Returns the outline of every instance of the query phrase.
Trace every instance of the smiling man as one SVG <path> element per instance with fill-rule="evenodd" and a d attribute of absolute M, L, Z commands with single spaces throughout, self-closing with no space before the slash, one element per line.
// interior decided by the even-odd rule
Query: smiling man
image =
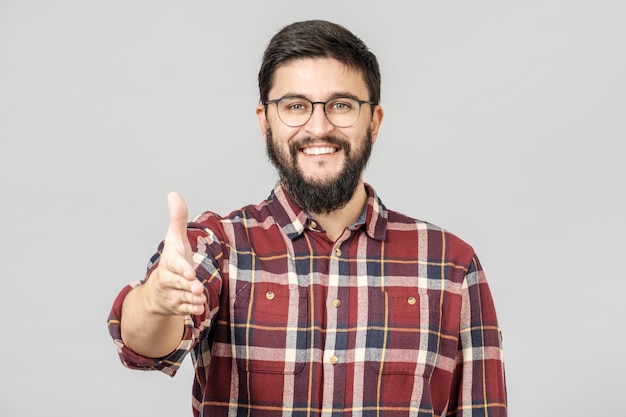
<path fill-rule="evenodd" d="M 190 351 L 196 368 L 192 404 L 195 416 L 506 416 L 506 393 L 500 334 L 492 297 L 474 249 L 457 237 L 436 226 L 387 209 L 371 186 L 363 182 L 363 173 L 384 117 L 380 99 L 380 75 L 377 60 L 360 39 L 339 25 L 320 20 L 290 24 L 274 36 L 267 47 L 259 75 L 260 103 L 255 112 L 266 140 L 268 156 L 279 172 L 280 180 L 266 200 L 222 216 L 207 211 L 189 222 L 184 201 L 176 192 L 168 196 L 170 219 L 166 236 L 149 265 L 145 279 L 125 287 L 114 302 L 108 324 L 124 364 L 131 368 L 160 370 L 172 376 Z"/>
<path fill-rule="evenodd" d="M 376 101 L 369 100 L 370 94 L 364 79 L 358 69 L 347 68 L 345 64 L 333 58 L 317 57 L 297 60 L 278 67 L 273 77 L 275 81 L 267 96 L 277 98 L 269 100 L 263 99 L 257 111 L 262 131 L 267 135 L 267 153 L 279 171 L 282 184 L 293 202 L 306 212 L 315 215 L 316 219 L 333 241 L 345 228 L 357 220 L 365 205 L 366 195 L 362 180 L 362 173 L 367 163 L 383 117 L 383 111 Z M 362 106 L 367 108 L 361 118 Z"/>

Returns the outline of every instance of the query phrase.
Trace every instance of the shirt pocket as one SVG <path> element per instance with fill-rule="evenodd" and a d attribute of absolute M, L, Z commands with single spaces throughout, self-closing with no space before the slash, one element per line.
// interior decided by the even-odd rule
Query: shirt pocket
<path fill-rule="evenodd" d="M 309 321 L 308 292 L 306 288 L 293 287 L 271 283 L 246 283 L 235 295 L 233 306 L 233 333 L 237 365 L 241 371 L 284 374 L 294 374 L 302 370 L 306 362 L 309 349 Z"/>
<path fill-rule="evenodd" d="M 440 315 L 438 309 L 425 293 L 418 293 L 418 288 L 389 288 L 384 291 L 372 287 L 369 291 L 369 316 L 366 341 L 366 362 L 377 374 L 398 374 L 422 376 L 429 376 L 432 371 L 432 364 L 436 358 L 437 344 L 437 332 L 432 331 L 431 323 Z"/>

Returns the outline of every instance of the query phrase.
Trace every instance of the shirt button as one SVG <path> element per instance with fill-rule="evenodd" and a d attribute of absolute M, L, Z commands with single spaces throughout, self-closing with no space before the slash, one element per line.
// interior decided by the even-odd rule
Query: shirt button
<path fill-rule="evenodd" d="M 274 292 L 270 291 L 267 291 L 265 295 L 267 300 L 272 300 L 276 297 L 275 296 Z"/>
<path fill-rule="evenodd" d="M 314 221 L 310 221 L 310 228 L 312 229 L 316 229 L 317 227 L 317 223 Z"/>
<path fill-rule="evenodd" d="M 338 357 L 333 355 L 329 359 L 330 364 L 335 365 L 339 362 L 339 358 Z"/>
<path fill-rule="evenodd" d="M 415 297 L 411 296 L 409 297 L 408 297 L 407 301 L 409 305 L 415 305 L 417 301 Z"/>
<path fill-rule="evenodd" d="M 333 299 L 332 302 L 333 307 L 337 308 L 341 306 L 341 301 L 338 299 Z"/>
<path fill-rule="evenodd" d="M 342 252 L 340 248 L 337 248 L 335 251 L 336 256 L 339 257 L 341 256 Z"/>

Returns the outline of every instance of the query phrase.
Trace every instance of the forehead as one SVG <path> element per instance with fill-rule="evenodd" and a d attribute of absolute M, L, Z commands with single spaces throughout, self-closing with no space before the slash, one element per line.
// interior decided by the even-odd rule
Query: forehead
<path fill-rule="evenodd" d="M 306 58 L 292 61 L 279 66 L 274 74 L 269 95 L 270 99 L 281 97 L 289 94 L 300 95 L 313 100 L 323 100 L 338 94 L 350 94 L 362 99 L 369 99 L 368 89 L 363 76 L 361 72 L 350 68 L 333 58 Z"/>

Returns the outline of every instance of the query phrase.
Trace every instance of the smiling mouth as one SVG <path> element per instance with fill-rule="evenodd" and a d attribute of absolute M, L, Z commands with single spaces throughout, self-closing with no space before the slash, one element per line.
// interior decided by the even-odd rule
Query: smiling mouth
<path fill-rule="evenodd" d="M 336 153 L 338 150 L 338 148 L 331 146 L 320 146 L 314 147 L 306 147 L 301 149 L 302 152 L 307 155 L 326 155 Z"/>

